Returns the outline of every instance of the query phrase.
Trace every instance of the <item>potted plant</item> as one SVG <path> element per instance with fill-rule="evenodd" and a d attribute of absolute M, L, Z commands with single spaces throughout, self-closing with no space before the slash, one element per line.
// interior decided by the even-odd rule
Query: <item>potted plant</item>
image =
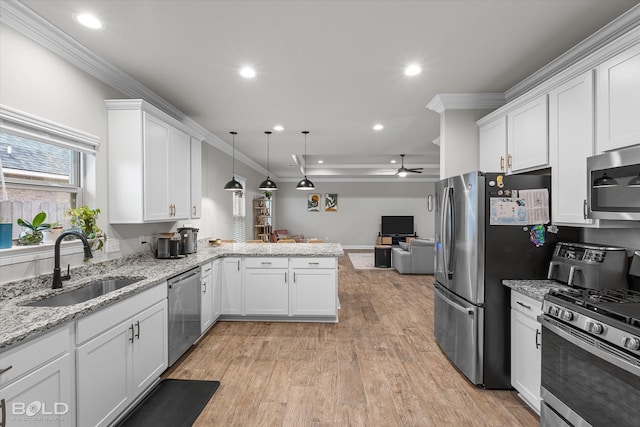
<path fill-rule="evenodd" d="M 46 230 L 43 230 L 43 243 L 54 243 L 57 238 L 63 231 L 62 225 L 58 222 L 50 223 L 50 228 Z"/>
<path fill-rule="evenodd" d="M 23 245 L 36 245 L 41 243 L 43 239 L 42 231 L 50 229 L 50 224 L 43 222 L 46 218 L 46 212 L 40 212 L 33 218 L 31 222 L 26 221 L 18 217 L 17 224 L 23 227 L 23 228 L 18 237 L 18 244 Z"/>
<path fill-rule="evenodd" d="M 92 249 L 100 250 L 103 246 L 104 242 L 107 238 L 106 234 L 101 230 L 97 224 L 97 218 L 100 212 L 100 209 L 91 209 L 85 205 L 81 207 L 71 209 L 65 213 L 70 219 L 70 223 L 73 230 L 80 231 L 87 239 L 95 241 L 92 244 Z"/>

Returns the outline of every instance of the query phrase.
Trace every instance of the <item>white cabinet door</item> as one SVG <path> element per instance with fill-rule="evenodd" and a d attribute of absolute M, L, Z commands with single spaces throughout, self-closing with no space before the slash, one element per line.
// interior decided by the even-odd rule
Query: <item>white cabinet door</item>
<path fill-rule="evenodd" d="M 171 179 L 170 168 L 170 159 L 171 127 L 159 119 L 148 113 L 144 113 L 144 142 L 143 146 L 144 154 L 144 187 L 143 191 L 144 203 L 144 219 L 148 221 L 164 220 L 171 218 L 172 210 L 170 206 L 172 202 L 170 198 Z"/>
<path fill-rule="evenodd" d="M 221 310 L 222 314 L 238 315 L 243 314 L 242 309 L 242 283 L 241 258 L 237 257 L 230 257 L 228 258 L 224 258 L 223 265 L 223 279 L 221 285 Z"/>
<path fill-rule="evenodd" d="M 539 323 L 535 320 L 511 308 L 511 383 L 513 387 L 517 389 L 521 397 L 539 413 L 540 409 L 541 360 L 541 328 Z"/>
<path fill-rule="evenodd" d="M 191 160 L 190 164 L 191 168 L 191 218 L 196 219 L 201 217 L 202 203 L 202 142 L 194 138 L 191 138 Z"/>
<path fill-rule="evenodd" d="M 337 316 L 337 283 L 336 276 L 337 274 L 335 269 L 304 269 L 294 268 L 292 271 L 292 281 L 290 287 L 290 293 L 291 315 L 296 316 Z"/>
<path fill-rule="evenodd" d="M 246 268 L 243 281 L 245 300 L 245 315 L 289 315 L 288 269 L 276 268 L 267 268 L 263 269 L 253 268 Z"/>
<path fill-rule="evenodd" d="M 548 166 L 548 134 L 547 95 L 545 94 L 525 104 L 508 114 L 508 141 L 507 171 L 511 173 L 540 168 Z"/>
<path fill-rule="evenodd" d="M 598 90 L 597 125 L 597 146 L 598 152 L 608 151 L 640 143 L 640 44 L 637 44 L 598 66 L 597 71 Z"/>
<path fill-rule="evenodd" d="M 78 426 L 106 426 L 112 421 L 132 402 L 131 363 L 132 354 L 131 344 L 135 338 L 132 322 L 123 322 L 81 346 L 77 350 L 77 390 Z"/>
<path fill-rule="evenodd" d="M 190 191 L 191 183 L 190 165 L 191 157 L 191 143 L 189 135 L 175 128 L 171 128 L 171 136 L 170 153 L 169 157 L 170 161 L 170 200 L 173 207 L 172 220 L 190 218 L 191 208 L 191 195 Z"/>
<path fill-rule="evenodd" d="M 132 379 L 133 385 L 132 390 L 134 399 L 147 389 L 164 371 L 168 366 L 168 323 L 167 300 L 165 299 L 137 315 L 132 321 L 134 329 L 134 340 L 132 344 Z"/>
<path fill-rule="evenodd" d="M 201 287 L 201 293 L 202 291 L 201 300 L 201 333 L 203 333 L 210 327 L 213 322 L 213 308 L 214 298 L 213 294 L 215 291 L 213 286 L 212 269 L 212 263 L 207 264 L 202 266 Z"/>
<path fill-rule="evenodd" d="M 212 289 L 212 318 L 214 322 L 220 317 L 221 313 L 221 286 L 222 278 L 221 276 L 222 262 L 219 258 L 213 261 L 212 273 L 211 271 L 212 283 L 211 287 Z"/>
<path fill-rule="evenodd" d="M 593 220 L 586 218 L 586 204 L 588 187 L 587 178 L 587 157 L 594 154 L 593 132 L 594 110 L 593 71 L 589 71 L 554 89 L 549 94 L 549 133 L 550 159 L 552 175 L 552 222 L 571 225 L 585 225 L 592 224 Z"/>
<path fill-rule="evenodd" d="M 52 426 L 75 426 L 75 406 L 73 358 L 71 354 L 67 354 L 39 368 L 7 386 L 0 389 L 0 397 L 3 401 L 6 419 L 6 426 Z"/>
<path fill-rule="evenodd" d="M 507 144 L 507 118 L 504 116 L 495 120 L 480 127 L 479 132 L 479 170 L 485 172 L 505 172 Z"/>

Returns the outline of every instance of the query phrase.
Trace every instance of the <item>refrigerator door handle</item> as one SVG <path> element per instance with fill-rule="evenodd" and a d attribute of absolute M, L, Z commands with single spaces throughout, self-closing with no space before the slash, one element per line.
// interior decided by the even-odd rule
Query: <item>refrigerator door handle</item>
<path fill-rule="evenodd" d="M 438 286 L 435 286 L 435 290 L 442 296 L 442 301 L 456 310 L 469 315 L 473 315 L 474 314 L 474 310 L 463 306 L 452 300 L 448 298 L 446 294 L 445 294 L 441 291 L 440 290 Z"/>
<path fill-rule="evenodd" d="M 449 246 L 447 239 L 448 238 L 447 231 L 447 216 L 448 196 L 450 187 L 446 186 L 444 189 L 442 196 L 441 215 L 440 228 L 440 232 L 442 243 L 443 265 L 443 269 L 448 278 L 448 261 L 447 254 Z"/>
<path fill-rule="evenodd" d="M 453 278 L 453 260 L 455 252 L 453 242 L 455 242 L 455 206 L 453 202 L 454 196 L 453 187 L 447 187 L 446 192 L 446 197 L 447 201 L 446 203 L 448 215 L 447 220 L 448 224 L 449 234 L 447 237 L 447 245 L 445 249 L 446 258 L 445 263 L 446 273 L 449 280 Z"/>

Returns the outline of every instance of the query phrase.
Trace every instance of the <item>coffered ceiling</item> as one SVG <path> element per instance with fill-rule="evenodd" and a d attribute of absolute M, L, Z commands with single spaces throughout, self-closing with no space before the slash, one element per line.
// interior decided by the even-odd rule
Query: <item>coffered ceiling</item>
<path fill-rule="evenodd" d="M 237 130 L 236 149 L 266 169 L 267 165 L 266 131 L 280 124 L 285 129 L 270 136 L 270 170 L 277 180 L 300 179 L 300 161 L 304 152 L 303 130 L 311 131 L 307 140 L 307 174 L 313 179 L 398 179 L 394 174 L 400 163 L 400 154 L 406 154 L 405 167 L 424 167 L 423 174 L 410 174 L 406 179 L 436 178 L 439 173 L 439 147 L 431 142 L 439 136 L 439 115 L 424 107 L 437 93 L 503 93 L 638 3 L 630 0 L 555 0 L 293 1 L 120 0 L 22 0 L 21 2 L 112 65 L 134 78 L 227 144 L 232 143 L 228 131 Z M 76 23 L 74 15 L 83 12 L 93 12 L 105 25 L 99 30 L 90 30 Z M 422 66 L 422 72 L 411 78 L 402 72 L 410 62 Z M 253 66 L 257 75 L 251 80 L 238 75 L 243 66 Z M 377 123 L 384 125 L 382 130 L 371 129 Z"/>

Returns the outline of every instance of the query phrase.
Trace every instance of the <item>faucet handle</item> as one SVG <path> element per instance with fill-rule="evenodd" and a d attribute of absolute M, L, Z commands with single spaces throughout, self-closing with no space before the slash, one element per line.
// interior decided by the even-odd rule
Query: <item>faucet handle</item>
<path fill-rule="evenodd" d="M 66 275 L 61 277 L 62 282 L 63 281 L 71 279 L 70 278 L 70 264 L 68 264 L 67 269 L 67 273 Z"/>

